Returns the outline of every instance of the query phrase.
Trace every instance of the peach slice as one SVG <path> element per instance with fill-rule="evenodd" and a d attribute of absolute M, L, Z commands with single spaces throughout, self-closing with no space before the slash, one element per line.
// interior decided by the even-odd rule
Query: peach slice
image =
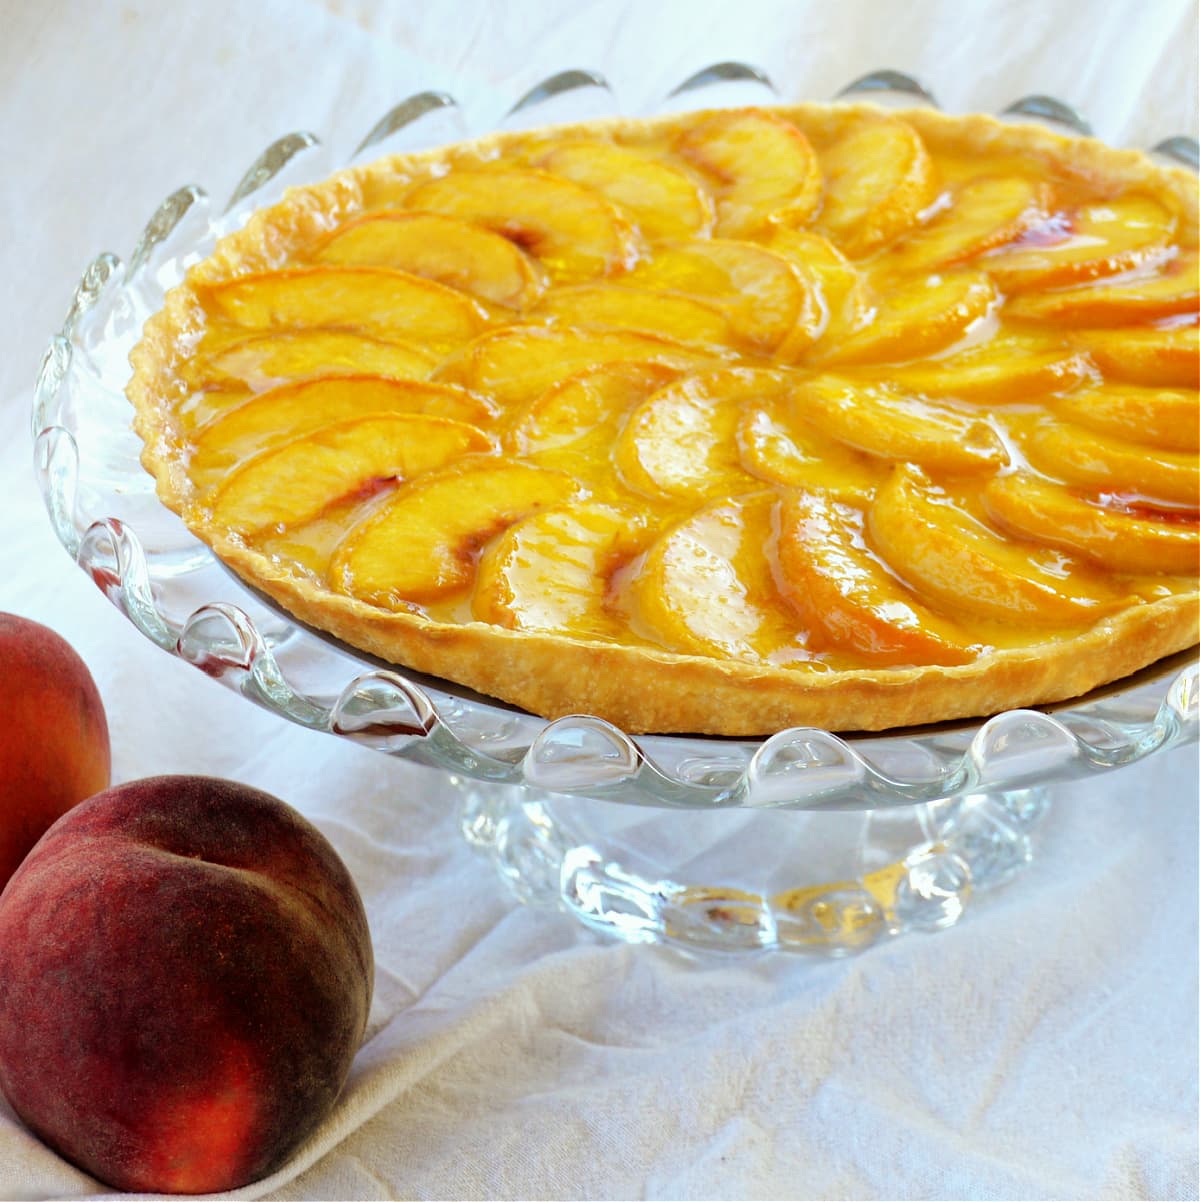
<path fill-rule="evenodd" d="M 1052 213 L 1045 221 L 1032 226 L 1013 246 L 990 252 L 977 265 L 990 273 L 1002 289 L 1009 294 L 1045 288 L 1055 288 L 1131 270 L 1162 254 L 1176 227 L 1176 217 L 1160 203 L 1147 197 L 1133 196 L 1118 200 L 1098 202 Z"/>
<path fill-rule="evenodd" d="M 1151 517 L 1136 509 L 1129 512 L 1103 503 L 1103 497 L 1094 502 L 1020 471 L 988 482 L 983 495 L 989 517 L 999 525 L 1026 539 L 1085 556 L 1113 572 L 1129 573 L 1194 575 L 1200 567 L 1200 528 L 1194 510 L 1176 517 Z"/>
<path fill-rule="evenodd" d="M 769 483 L 791 487 L 819 489 L 842 501 L 863 505 L 868 504 L 884 474 L 884 468 L 878 460 L 831 438 L 800 416 L 797 406 L 785 396 L 747 405 L 740 416 L 736 436 L 741 465 L 752 474 Z"/>
<path fill-rule="evenodd" d="M 415 602 L 429 601 L 465 588 L 474 576 L 478 552 L 490 539 L 532 511 L 566 502 L 578 493 L 578 486 L 565 474 L 514 461 L 488 457 L 464 460 L 403 487 L 376 513 L 350 530 L 330 562 L 329 581 L 334 588 L 385 609 L 406 610 Z"/>
<path fill-rule="evenodd" d="M 485 301 L 515 309 L 525 308 L 543 292 L 547 282 L 543 269 L 509 239 L 473 223 L 436 214 L 389 211 L 361 215 L 336 228 L 315 247 L 311 256 L 315 262 L 339 266 L 376 266 L 402 270 L 466 292 Z"/>
<path fill-rule="evenodd" d="M 189 469 L 194 480 L 200 485 L 214 473 L 225 471 L 249 456 L 321 428 L 362 417 L 386 414 L 420 414 L 475 425 L 487 425 L 495 415 L 495 408 L 483 398 L 458 387 L 419 381 L 394 381 L 373 376 L 352 377 L 333 376 L 290 383 L 255 396 L 206 424 L 195 437 Z"/>
<path fill-rule="evenodd" d="M 475 619 L 514 629 L 553 631 L 575 637 L 628 641 L 629 632 L 623 619 L 611 611 L 607 601 L 612 574 L 617 568 L 644 550 L 648 537 L 644 515 L 630 508 L 582 501 L 560 507 L 540 510 L 511 525 L 480 558 L 471 608 Z"/>
<path fill-rule="evenodd" d="M 1023 450 L 1033 466 L 1045 474 L 1071 484 L 1134 493 L 1171 504 L 1195 507 L 1200 504 L 1200 466 L 1194 453 L 1163 450 L 1097 433 L 1070 422 L 1043 419 L 1018 432 Z"/>
<path fill-rule="evenodd" d="M 498 168 L 478 171 L 462 170 L 416 185 L 406 196 L 406 208 L 444 214 L 477 223 L 507 238 L 539 260 L 556 282 L 574 282 L 617 273 L 631 267 L 636 257 L 636 237 L 630 221 L 603 196 L 572 181 L 543 171 Z"/>
<path fill-rule="evenodd" d="M 655 363 L 617 361 L 586 369 L 564 379 L 527 405 L 511 426 L 505 438 L 505 446 L 520 456 L 533 458 L 540 466 L 554 467 L 597 484 L 606 483 L 613 473 L 609 454 L 626 414 L 650 395 L 679 377 L 679 370 Z"/>
<path fill-rule="evenodd" d="M 805 636 L 779 599 L 763 549 L 771 539 L 775 494 L 764 493 L 714 502 L 668 530 L 647 552 L 637 572 L 630 577 L 626 593 L 633 630 L 677 652 L 748 660 L 782 662 L 812 659 L 804 644 Z"/>
<path fill-rule="evenodd" d="M 1130 325 L 1197 311 L 1200 306 L 1200 268 L 1196 250 L 1184 251 L 1174 256 L 1151 273 L 1118 282 L 1099 282 L 1041 293 L 1031 293 L 1015 297 L 1006 308 L 1007 315 L 1065 326 L 1097 327 Z"/>
<path fill-rule="evenodd" d="M 476 337 L 487 323 L 487 315 L 479 305 L 461 292 L 404 272 L 374 268 L 307 267 L 246 275 L 204 286 L 202 295 L 216 314 L 251 331 L 320 326 L 348 329 L 382 339 L 401 338 L 419 343 L 434 353 L 443 353 Z"/>
<path fill-rule="evenodd" d="M 688 344 L 728 347 L 734 340 L 730 322 L 718 307 L 692 297 L 621 284 L 600 283 L 555 289 L 544 297 L 530 316 L 551 318 L 566 325 L 583 328 L 609 328 L 661 335 Z"/>
<path fill-rule="evenodd" d="M 191 362 L 188 380 L 195 387 L 242 383 L 255 392 L 291 380 L 336 374 L 373 375 L 397 379 L 424 379 L 435 369 L 440 357 L 413 343 L 386 341 L 346 331 L 326 329 L 301 329 L 267 333 L 240 339 Z"/>
<path fill-rule="evenodd" d="M 1061 347 L 1051 341 L 1032 334 L 1003 334 L 958 353 L 928 363 L 887 369 L 886 382 L 897 385 L 907 391 L 937 397 L 957 397 L 989 404 L 1023 403 L 1048 394 L 1066 392 L 1098 376 L 1095 367 L 1082 351 Z M 871 379 L 878 379 L 878 372 L 871 372 Z"/>
<path fill-rule="evenodd" d="M 935 168 L 919 134 L 911 125 L 893 116 L 880 114 L 862 118 L 818 155 L 825 181 L 824 198 L 817 224 L 851 259 L 866 256 L 914 227 L 937 195 L 938 183 Z"/>
<path fill-rule="evenodd" d="M 1053 626 L 1090 623 L 1113 609 L 1121 601 L 1113 586 L 1081 565 L 1036 545 L 1015 543 L 1002 538 L 953 503 L 914 465 L 898 465 L 869 509 L 867 531 L 872 544 L 901 579 L 940 608 L 954 613 L 1038 626 Z"/>
<path fill-rule="evenodd" d="M 1087 353 L 1107 377 L 1140 385 L 1168 387 L 1200 387 L 1200 327 L 1191 325 L 1169 328 L 1077 331 L 1070 334 L 1072 344 Z"/>
<path fill-rule="evenodd" d="M 781 594 L 803 622 L 836 649 L 850 650 L 878 664 L 963 664 L 972 660 L 969 637 L 953 622 L 933 612 L 908 591 L 865 547 L 863 512 L 819 493 L 801 491 L 788 494 L 780 503 L 777 553 Z"/>
<path fill-rule="evenodd" d="M 659 336 L 625 331 L 582 330 L 563 327 L 509 326 L 481 337 L 436 372 L 438 379 L 457 383 L 492 397 L 506 408 L 530 401 L 562 379 L 584 369 L 618 361 L 646 361 L 689 370 L 709 365 L 729 355 L 713 348 L 702 351 Z"/>
<path fill-rule="evenodd" d="M 971 326 L 990 314 L 999 298 L 994 286 L 987 276 L 976 272 L 955 272 L 898 288 L 881 300 L 873 321 L 822 353 L 822 361 L 829 364 L 899 362 L 918 359 L 944 350 L 966 336 Z"/>
<path fill-rule="evenodd" d="M 715 220 L 715 207 L 709 194 L 685 172 L 633 148 L 600 141 L 571 141 L 557 146 L 538 159 L 536 165 L 598 192 L 630 215 L 644 236 L 652 241 L 709 233 Z"/>
<path fill-rule="evenodd" d="M 965 181 L 951 192 L 944 207 L 939 208 L 921 228 L 915 231 L 881 260 L 880 267 L 887 272 L 919 273 L 958 266 L 984 252 L 1014 241 L 1034 225 L 1045 221 L 1052 199 L 1051 189 L 1043 182 L 1023 177 L 985 176 Z"/>
<path fill-rule="evenodd" d="M 719 111 L 690 125 L 676 143 L 677 153 L 712 179 L 717 198 L 718 234 L 734 238 L 754 235 L 770 220 L 789 225 L 805 225 L 820 204 L 822 180 L 817 158 L 805 135 L 786 120 L 765 111 L 751 108 Z"/>
<path fill-rule="evenodd" d="M 786 385 L 786 378 L 780 373 L 735 368 L 688 376 L 654 393 L 631 413 L 614 448 L 614 459 L 626 485 L 653 499 L 680 497 L 698 499 L 754 490 L 760 485 L 740 464 L 737 441 L 741 402 L 777 395 Z"/>
<path fill-rule="evenodd" d="M 997 431 L 981 415 L 963 413 L 947 403 L 897 391 L 884 385 L 862 384 L 838 377 L 822 376 L 799 384 L 793 402 L 801 415 L 829 435 L 857 449 L 882 458 L 918 463 L 947 472 L 976 472 L 1006 466 L 1009 456 Z"/>
<path fill-rule="evenodd" d="M 642 261 L 629 276 L 631 282 L 685 294 L 711 302 L 728 315 L 734 333 L 753 349 L 767 353 L 800 350 L 812 342 L 824 323 L 824 314 L 811 277 L 806 280 L 787 259 L 753 243 L 726 239 L 709 239 L 671 243 L 656 247 L 654 257 Z"/>
<path fill-rule="evenodd" d="M 223 526 L 244 533 L 297 526 L 317 516 L 330 505 L 387 481 L 412 479 L 466 454 L 485 452 L 491 448 L 490 440 L 479 429 L 446 419 L 410 414 L 392 414 L 362 418 L 322 428 L 249 459 L 220 483 L 211 500 L 212 518 Z"/>
<path fill-rule="evenodd" d="M 812 339 L 821 338 L 827 343 L 834 344 L 863 325 L 870 315 L 872 303 L 865 281 L 856 268 L 828 239 L 810 230 L 774 227 L 768 244 L 770 249 L 788 260 L 804 281 L 823 303 L 824 321 L 819 320 Z"/>
<path fill-rule="evenodd" d="M 1195 391 L 1184 389 L 1161 389 L 1114 384 L 1098 388 L 1083 390 L 1060 399 L 1054 405 L 1055 412 L 1076 424 L 1115 438 L 1154 445 L 1170 451 L 1193 452 L 1200 450 L 1200 400 Z"/>

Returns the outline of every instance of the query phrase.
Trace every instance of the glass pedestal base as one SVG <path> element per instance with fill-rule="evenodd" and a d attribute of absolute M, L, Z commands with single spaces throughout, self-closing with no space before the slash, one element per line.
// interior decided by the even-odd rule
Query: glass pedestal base
<path fill-rule="evenodd" d="M 464 835 L 480 853 L 490 858 L 512 892 L 525 903 L 558 906 L 597 932 L 631 942 L 656 942 L 699 951 L 787 951 L 836 956 L 860 951 L 889 935 L 941 929 L 957 922 L 974 896 L 1007 881 L 1032 859 L 1032 835 L 1049 807 L 1045 788 L 975 794 L 951 800 L 869 811 L 789 811 L 769 809 L 661 810 L 460 779 Z"/>

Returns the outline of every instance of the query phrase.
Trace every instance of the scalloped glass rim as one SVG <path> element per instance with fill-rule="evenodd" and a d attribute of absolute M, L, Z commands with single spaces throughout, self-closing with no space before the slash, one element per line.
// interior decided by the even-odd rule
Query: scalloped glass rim
<path fill-rule="evenodd" d="M 186 270 L 255 208 L 271 203 L 291 184 L 320 180 L 340 165 L 315 135 L 299 131 L 276 140 L 251 164 L 219 214 L 198 185 L 179 188 L 157 208 L 127 262 L 101 253 L 84 272 L 61 330 L 50 340 L 36 384 L 32 418 L 37 474 L 55 533 L 85 572 L 146 637 L 283 718 L 474 780 L 667 808 L 881 809 L 1003 791 L 1109 771 L 1196 737 L 1200 722 L 1200 669 L 1189 651 L 1077 701 L 1038 710 L 1015 710 L 981 721 L 859 735 L 798 728 L 761 740 L 629 735 L 592 716 L 546 721 L 447 683 L 395 669 L 300 624 L 237 580 L 155 499 L 151 478 L 141 469 L 124 396 L 129 352 L 145 318 Z M 453 97 L 424 91 L 391 108 L 342 162 L 471 137 Z M 622 111 L 606 81 L 594 71 L 573 69 L 543 80 L 518 101 L 495 127 L 509 128 L 610 115 Z M 726 61 L 699 70 L 668 93 L 658 111 L 779 99 L 774 86 L 760 68 Z M 923 84 L 901 72 L 879 69 L 836 93 L 884 104 L 937 104 Z M 1059 99 L 1034 94 L 1012 102 L 1000 117 L 1046 123 L 1074 134 L 1091 133 L 1085 118 Z M 1196 166 L 1196 140 L 1168 136 L 1149 150 L 1162 161 Z"/>

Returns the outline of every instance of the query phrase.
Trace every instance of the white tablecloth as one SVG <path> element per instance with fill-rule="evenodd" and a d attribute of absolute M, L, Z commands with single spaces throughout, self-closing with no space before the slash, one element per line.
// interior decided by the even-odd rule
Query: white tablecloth
<path fill-rule="evenodd" d="M 140 638 L 57 546 L 31 480 L 27 411 L 38 360 L 83 267 L 102 248 L 126 256 L 161 197 L 187 181 L 224 196 L 263 145 L 297 128 L 349 149 L 396 100 L 432 86 L 457 94 L 475 123 L 497 116 L 533 83 L 568 65 L 602 71 L 633 110 L 647 107 L 696 68 L 737 57 L 764 67 L 788 98 L 824 97 L 868 69 L 889 65 L 919 75 L 948 110 L 994 109 L 1033 91 L 1074 102 L 1107 140 L 1141 144 L 1196 129 L 1196 10 L 1193 0 L 1029 0 L 806 3 L 802 0 L 692 0 L 686 3 L 487 0 L 391 6 L 366 0 L 172 0 L 0 0 L 0 145 L 3 149 L 0 354 L 1 606 L 57 627 L 87 658 L 109 709 L 118 781 L 161 772 L 199 771 L 238 778 L 284 797 L 323 828 L 360 882 L 379 964 L 370 1032 L 337 1110 L 286 1169 L 242 1194 L 289 1198 L 479 1197 L 1196 1198 L 1197 1181 L 1197 759 L 1194 746 L 1062 791 L 1030 871 L 938 936 L 900 938 L 851 960 L 687 961 L 661 949 L 601 943 L 555 912 L 518 906 L 458 836 L 454 799 L 444 777 L 276 720 Z M 0 1197 L 80 1197 L 104 1190 L 37 1142 L 0 1102 Z"/>

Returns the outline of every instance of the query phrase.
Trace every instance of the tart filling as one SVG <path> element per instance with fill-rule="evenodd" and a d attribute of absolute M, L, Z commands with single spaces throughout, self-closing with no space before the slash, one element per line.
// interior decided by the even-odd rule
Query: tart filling
<path fill-rule="evenodd" d="M 549 717 L 589 711 L 632 731 L 761 735 L 794 725 L 874 730 L 1072 698 L 1198 641 L 1198 283 L 1195 179 L 1133 153 L 989 119 L 839 105 L 730 110 L 511 133 L 351 169 L 256 214 L 171 292 L 135 350 L 129 394 L 161 498 L 238 573 L 297 616 L 374 655 L 458 682 Z"/>

